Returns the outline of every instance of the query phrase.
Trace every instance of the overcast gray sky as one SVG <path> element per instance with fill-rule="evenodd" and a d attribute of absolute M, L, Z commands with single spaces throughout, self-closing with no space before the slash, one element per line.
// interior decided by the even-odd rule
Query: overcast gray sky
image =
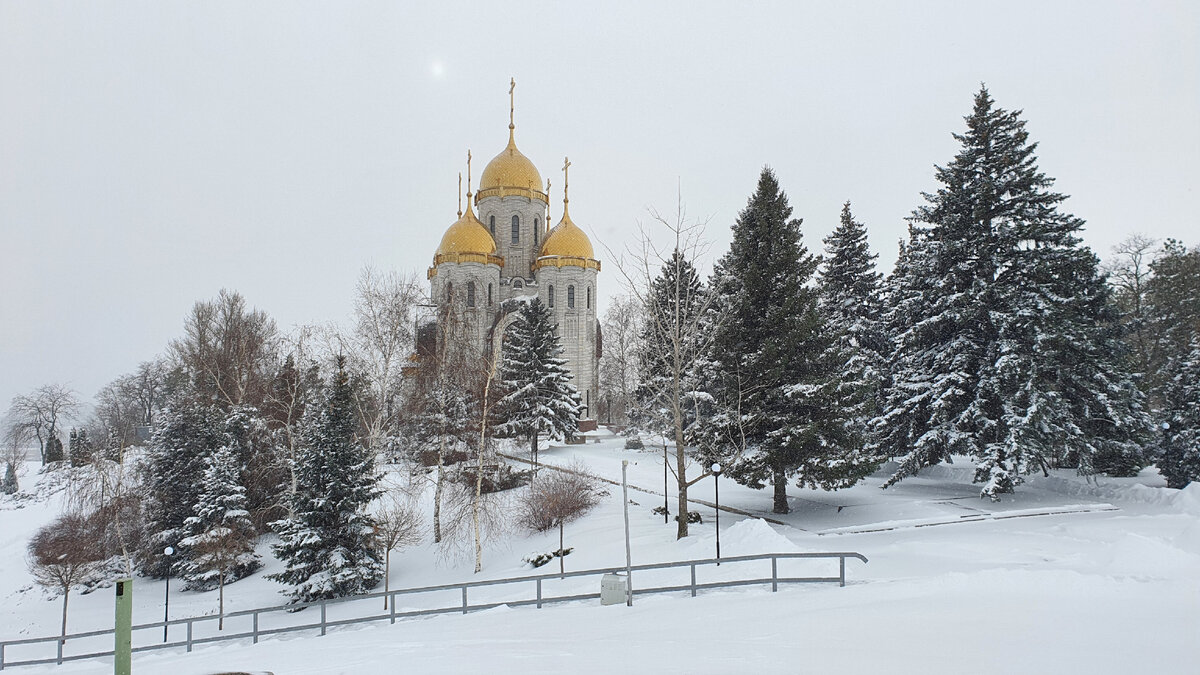
<path fill-rule="evenodd" d="M 708 219 L 714 254 L 720 254 L 764 164 L 775 168 L 814 250 L 836 222 L 842 201 L 851 200 L 887 270 L 921 191 L 934 190 L 933 165 L 948 162 L 981 81 L 1004 109 L 1023 109 L 1044 170 L 1070 198 L 1064 208 L 1088 221 L 1085 242 L 1102 255 L 1131 232 L 1200 241 L 1200 2 L 1005 2 L 555 3 L 61 2 L 0 0 L 0 411 L 13 396 L 48 382 L 64 382 L 90 399 L 100 386 L 166 349 L 194 301 L 234 288 L 285 327 L 346 319 L 362 265 L 423 272 L 456 210 L 456 176 L 471 148 L 478 172 L 506 143 L 509 77 L 517 77 L 517 144 L 551 182 L 554 219 L 561 213 L 562 157 L 571 156 L 572 218 L 602 242 L 619 249 L 651 206 L 672 211 L 678 184 L 690 214 Z M 600 276 L 601 300 L 619 285 L 611 266 Z"/>

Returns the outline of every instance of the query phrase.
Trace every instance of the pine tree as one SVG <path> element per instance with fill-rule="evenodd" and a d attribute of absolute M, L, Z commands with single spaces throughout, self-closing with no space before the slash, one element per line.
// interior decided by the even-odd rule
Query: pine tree
<path fill-rule="evenodd" d="M 848 388 L 842 386 L 834 337 L 818 311 L 816 290 L 809 284 L 819 262 L 803 245 L 799 220 L 791 218 L 792 210 L 772 171 L 764 168 L 756 190 L 734 225 L 731 247 L 716 265 L 711 285 L 722 320 L 717 324 L 710 354 L 712 383 L 708 390 L 716 392 L 717 412 L 707 421 L 705 437 L 711 453 L 734 453 L 725 462 L 729 475 L 739 482 L 759 489 L 768 481 L 774 485 L 774 513 L 789 512 L 786 491 L 789 476 L 801 486 L 819 486 L 829 489 L 851 485 L 874 468 L 844 411 L 856 405 Z"/>
<path fill-rule="evenodd" d="M 1179 241 L 1168 239 L 1150 266 L 1152 275 L 1147 284 L 1146 311 L 1151 339 L 1152 366 L 1147 374 L 1146 388 L 1153 393 L 1156 403 L 1161 404 L 1164 394 L 1163 389 L 1171 379 L 1169 364 L 1181 362 L 1188 354 L 1193 337 L 1200 334 L 1200 247 L 1189 248 Z"/>
<path fill-rule="evenodd" d="M 87 429 L 72 429 L 69 434 L 68 449 L 68 457 L 72 466 L 77 467 L 85 466 L 91 462 L 96 450 L 88 434 Z"/>
<path fill-rule="evenodd" d="M 303 443 L 297 458 L 297 488 L 293 498 L 293 517 L 273 523 L 281 541 L 272 550 L 286 565 L 284 571 L 268 577 L 291 586 L 286 592 L 296 603 L 366 592 L 379 581 L 383 572 L 381 557 L 372 540 L 374 522 L 367 510 L 368 504 L 382 493 L 377 487 L 380 477 L 375 470 L 374 454 L 357 441 L 353 393 L 343 358 L 338 357 L 336 371 L 325 388 L 321 403 L 308 408 Z"/>
<path fill-rule="evenodd" d="M 55 434 L 51 434 L 45 444 L 45 463 L 58 462 L 65 460 L 64 450 L 62 441 Z"/>
<path fill-rule="evenodd" d="M 948 166 L 936 168 L 941 188 L 914 212 L 905 257 L 893 278 L 891 325 L 896 341 L 886 410 L 876 421 L 886 450 L 902 459 L 888 485 L 959 453 L 973 456 L 986 497 L 1012 491 L 1026 472 L 1072 462 L 1089 473 L 1097 456 L 1135 454 L 1147 424 L 1140 395 L 1126 371 L 1111 292 L 1098 272 L 1098 261 L 1076 236 L 1083 222 L 1056 209 L 1066 196 L 1048 191 L 1054 181 L 1040 173 L 1020 114 L 996 108 L 985 87 L 977 96 L 966 134 L 954 134 L 963 147 Z"/>
<path fill-rule="evenodd" d="M 17 473 L 15 464 L 11 462 L 5 462 L 4 476 L 0 484 L 0 494 L 15 494 L 19 488 Z"/>
<path fill-rule="evenodd" d="M 1200 337 L 1195 337 L 1191 342 L 1191 349 L 1184 358 L 1174 360 L 1169 370 L 1171 376 L 1164 387 L 1164 412 L 1163 447 L 1157 464 L 1161 474 L 1166 477 L 1168 488 L 1184 488 L 1191 482 L 1200 480 Z"/>
<path fill-rule="evenodd" d="M 566 368 L 566 360 L 561 356 L 563 351 L 549 309 L 542 304 L 539 297 L 520 306 L 516 319 L 505 331 L 499 375 L 503 393 L 497 405 L 497 418 L 502 421 L 494 428 L 497 436 L 522 437 L 530 442 L 531 456 L 536 461 L 538 435 L 544 433 L 555 439 L 571 438 L 577 428 L 577 419 L 582 402 Z"/>
<path fill-rule="evenodd" d="M 185 520 L 194 515 L 193 508 L 200 499 L 202 487 L 201 480 L 210 455 L 228 441 L 223 429 L 223 414 L 214 406 L 179 397 L 163 413 L 146 452 L 147 501 L 145 510 L 147 539 L 144 554 L 140 557 L 143 573 L 156 578 L 167 576 L 173 564 L 186 564 L 191 555 L 190 549 L 180 542 L 187 534 L 184 528 Z M 169 559 L 161 553 L 168 546 L 176 548 L 176 555 Z"/>
<path fill-rule="evenodd" d="M 256 531 L 248 516 L 246 490 L 240 476 L 240 461 L 234 448 L 227 445 L 220 448 L 208 458 L 203 476 L 199 498 L 193 507 L 194 515 L 185 519 L 183 531 L 186 536 L 179 543 L 191 551 L 191 557 L 181 564 L 179 573 L 191 590 L 209 590 L 240 579 L 252 573 L 262 565 L 254 549 Z"/>
<path fill-rule="evenodd" d="M 862 406 L 850 412 L 856 427 L 865 429 L 870 420 L 875 417 L 880 406 L 885 376 L 885 356 L 887 346 L 882 317 L 883 278 L 876 268 L 877 255 L 870 252 L 865 226 L 854 219 L 848 200 L 843 207 L 838 227 L 825 239 L 826 253 L 818 285 L 820 307 L 831 330 L 838 336 L 836 348 L 848 358 L 842 367 L 844 386 L 856 389 Z"/>

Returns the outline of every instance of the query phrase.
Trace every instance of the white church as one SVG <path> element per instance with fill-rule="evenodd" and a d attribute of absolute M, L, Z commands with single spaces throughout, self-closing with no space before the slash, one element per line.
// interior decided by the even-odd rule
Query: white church
<path fill-rule="evenodd" d="M 462 316 L 483 354 L 500 348 L 504 329 L 516 317 L 500 307 L 505 300 L 538 297 L 551 311 L 573 381 L 584 404 L 579 420 L 582 431 L 594 427 L 598 401 L 598 363 L 602 343 L 597 315 L 597 279 L 601 265 L 586 234 L 572 222 L 568 209 L 569 161 L 564 161 L 563 210 L 558 224 L 550 228 L 549 187 L 533 163 L 516 148 L 510 86 L 510 117 L 508 145 L 485 166 L 477 192 L 472 196 L 470 173 L 468 168 L 467 206 L 444 233 L 427 274 L 439 316 L 444 316 L 447 303 L 454 303 L 455 314 Z"/>

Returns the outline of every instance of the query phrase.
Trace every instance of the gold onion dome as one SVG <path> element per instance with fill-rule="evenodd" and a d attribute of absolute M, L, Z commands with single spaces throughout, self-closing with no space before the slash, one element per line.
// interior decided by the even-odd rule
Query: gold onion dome
<path fill-rule="evenodd" d="M 480 188 L 475 198 L 476 203 L 487 197 L 521 196 L 548 203 L 546 194 L 540 189 L 543 183 L 540 174 L 532 162 L 517 149 L 514 136 L 514 126 L 510 124 L 510 134 L 507 147 L 487 164 L 481 177 Z"/>
<path fill-rule="evenodd" d="M 489 231 L 475 216 L 471 202 L 471 194 L 468 186 L 467 201 L 467 209 L 446 231 L 434 256 L 434 267 L 430 269 L 430 278 L 436 273 L 436 266 L 446 262 L 462 263 L 467 262 L 502 265 L 504 260 L 496 254 L 497 247 Z"/>
<path fill-rule="evenodd" d="M 550 266 L 554 267 L 575 266 L 600 270 L 600 262 L 594 257 L 594 250 L 589 238 L 571 219 L 564 203 L 564 214 L 559 223 L 551 229 L 541 247 L 539 256 L 534 265 L 535 269 Z"/>

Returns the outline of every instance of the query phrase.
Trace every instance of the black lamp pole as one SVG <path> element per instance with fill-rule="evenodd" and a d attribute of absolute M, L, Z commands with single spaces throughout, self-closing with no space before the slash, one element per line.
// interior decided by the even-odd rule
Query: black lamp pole
<path fill-rule="evenodd" d="M 714 478 L 715 504 L 716 504 L 715 515 L 716 543 L 716 551 L 717 565 L 720 565 L 720 541 L 719 518 L 720 507 L 719 506 L 719 476 L 723 467 L 718 463 L 714 463 L 711 468 Z"/>
<path fill-rule="evenodd" d="M 167 623 L 169 615 L 169 584 L 172 564 L 171 563 L 171 557 L 175 552 L 172 546 L 167 546 L 163 552 L 167 559 L 167 572 L 165 588 L 164 611 L 164 644 L 168 639 L 168 625 Z"/>

